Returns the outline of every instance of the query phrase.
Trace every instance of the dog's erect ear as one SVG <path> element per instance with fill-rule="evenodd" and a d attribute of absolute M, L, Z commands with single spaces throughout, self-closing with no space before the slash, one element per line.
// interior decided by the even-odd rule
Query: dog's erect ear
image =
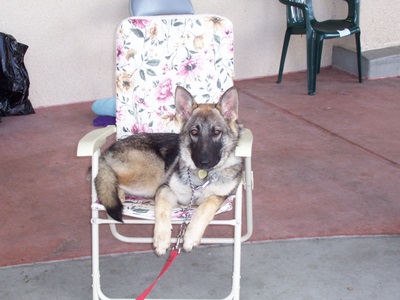
<path fill-rule="evenodd" d="M 224 93 L 220 99 L 220 100 L 216 107 L 220 111 L 222 115 L 226 120 L 235 121 L 238 119 L 238 113 L 239 97 L 238 92 L 235 86 L 233 86 Z"/>
<path fill-rule="evenodd" d="M 184 88 L 177 85 L 175 93 L 175 102 L 176 112 L 175 117 L 181 124 L 187 120 L 190 116 L 191 115 L 193 110 L 197 105 L 194 100 L 190 93 Z"/>

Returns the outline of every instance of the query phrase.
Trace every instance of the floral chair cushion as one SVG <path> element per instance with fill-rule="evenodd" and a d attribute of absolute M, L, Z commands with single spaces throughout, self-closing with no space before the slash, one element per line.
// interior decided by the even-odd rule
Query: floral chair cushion
<path fill-rule="evenodd" d="M 127 195 L 123 207 L 123 215 L 137 218 L 154 220 L 154 209 L 155 201 L 152 199 L 146 199 L 134 196 Z M 180 206 L 173 209 L 171 219 L 175 221 L 184 220 L 186 216 L 187 206 Z M 216 214 L 219 214 L 224 212 L 231 211 L 233 207 L 234 196 L 228 196 L 220 207 Z M 99 211 L 105 211 L 104 206 L 97 201 L 92 204 L 92 209 Z M 188 211 L 190 217 L 192 217 L 195 212 L 197 207 L 191 207 Z"/>
<path fill-rule="evenodd" d="M 124 19 L 117 31 L 117 58 L 116 62 L 117 110 L 116 120 L 117 126 L 117 138 L 141 132 L 179 132 L 174 120 L 175 109 L 174 100 L 174 93 L 177 85 L 184 87 L 189 91 L 198 103 L 210 102 L 214 103 L 218 101 L 222 94 L 233 85 L 233 31 L 232 24 L 228 19 L 213 15 L 171 15 L 169 16 L 135 17 Z"/>
<path fill-rule="evenodd" d="M 213 15 L 169 15 L 167 16 L 133 17 L 124 20 L 120 25 L 117 31 L 116 40 L 117 47 L 116 54 L 116 115 L 117 135 L 118 139 L 134 134 L 144 132 L 179 132 L 178 128 L 174 121 L 175 110 L 174 95 L 176 86 L 181 86 L 188 90 L 198 103 L 217 103 L 224 92 L 233 85 L 233 29 L 232 24 L 228 19 Z M 123 214 L 129 216 L 150 219 L 154 219 L 154 200 L 140 198 L 128 195 L 124 204 Z M 233 194 L 226 199 L 219 212 L 232 210 Z M 185 207 L 178 207 L 173 212 L 172 219 L 182 219 Z M 104 210 L 103 206 L 96 201 L 91 208 L 98 210 Z"/>

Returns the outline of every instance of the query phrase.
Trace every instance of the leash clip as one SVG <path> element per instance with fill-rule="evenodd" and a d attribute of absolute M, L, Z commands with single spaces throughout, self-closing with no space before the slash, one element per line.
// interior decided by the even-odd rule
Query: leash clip
<path fill-rule="evenodd" d="M 177 236 L 177 240 L 175 246 L 173 246 L 172 250 L 177 250 L 179 254 L 180 253 L 182 248 L 182 243 L 186 230 L 188 223 L 186 220 L 185 222 L 181 223 L 178 235 Z"/>
<path fill-rule="evenodd" d="M 196 188 L 193 189 L 196 191 L 198 191 L 204 188 L 210 184 L 210 180 L 208 180 L 203 184 L 201 185 L 196 187 Z"/>

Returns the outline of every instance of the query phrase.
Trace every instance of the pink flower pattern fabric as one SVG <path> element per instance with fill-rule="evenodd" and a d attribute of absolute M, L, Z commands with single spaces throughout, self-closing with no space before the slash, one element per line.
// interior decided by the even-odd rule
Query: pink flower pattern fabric
<path fill-rule="evenodd" d="M 116 42 L 116 106 L 117 138 L 122 138 L 132 134 L 144 132 L 179 132 L 174 116 L 175 112 L 174 93 L 177 85 L 182 86 L 190 92 L 198 103 L 210 102 L 217 103 L 224 92 L 232 86 L 234 74 L 233 31 L 232 23 L 228 19 L 213 15 L 174 15 L 170 16 L 134 17 L 123 20 L 117 31 Z M 124 204 L 123 213 L 128 216 L 154 219 L 154 200 L 140 198 L 128 195 Z M 218 213 L 231 210 L 234 196 L 228 196 Z M 177 207 L 173 213 L 173 219 L 183 219 L 184 207 Z M 97 210 L 105 210 L 102 205 L 97 202 L 92 205 Z"/>
<path fill-rule="evenodd" d="M 174 93 L 177 85 L 182 86 L 190 92 L 198 103 L 210 102 L 216 103 L 224 92 L 232 86 L 234 73 L 233 68 L 233 31 L 232 24 L 228 19 L 213 15 L 175 15 L 170 16 L 134 17 L 125 20 L 121 23 L 117 31 L 116 60 L 117 138 L 141 132 L 179 132 L 174 117 L 175 112 Z"/>
<path fill-rule="evenodd" d="M 154 220 L 155 215 L 154 212 L 155 201 L 152 199 L 146 199 L 134 196 L 127 195 L 124 203 L 123 210 L 123 214 L 126 216 L 139 218 L 144 219 Z M 171 219 L 175 221 L 178 220 L 184 220 L 186 216 L 186 206 L 181 206 L 173 209 Z M 234 196 L 228 196 L 224 202 L 216 213 L 219 214 L 224 212 L 231 211 L 233 207 Z M 98 200 L 92 204 L 92 209 L 99 211 L 105 211 L 104 207 Z M 197 207 L 192 207 L 189 212 L 189 215 L 192 216 L 194 215 Z"/>

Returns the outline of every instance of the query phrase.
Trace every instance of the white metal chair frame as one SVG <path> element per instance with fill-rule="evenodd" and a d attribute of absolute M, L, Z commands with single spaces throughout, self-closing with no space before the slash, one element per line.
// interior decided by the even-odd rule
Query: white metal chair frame
<path fill-rule="evenodd" d="M 234 218 L 225 220 L 212 220 L 209 226 L 224 226 L 228 225 L 234 227 L 234 236 L 231 238 L 203 238 L 200 244 L 232 244 L 234 249 L 233 260 L 233 267 L 232 286 L 231 291 L 225 299 L 239 299 L 240 295 L 240 275 L 241 253 L 241 243 L 249 239 L 253 231 L 252 202 L 253 176 L 251 166 L 251 157 L 253 137 L 252 132 L 248 129 L 244 128 L 242 132 L 235 151 L 235 155 L 243 158 L 244 165 L 243 178 L 242 182 L 238 187 L 236 193 L 234 209 Z M 125 236 L 118 231 L 116 224 L 125 225 L 148 225 L 154 224 L 154 220 L 131 218 L 126 218 L 122 224 L 110 218 L 103 218 L 99 216 L 99 211 L 92 206 L 91 227 L 92 225 L 92 263 L 93 299 L 111 299 L 106 296 L 101 289 L 99 255 L 100 255 L 99 242 L 99 225 L 109 224 L 111 232 L 115 238 L 123 242 L 132 243 L 153 243 L 153 237 L 139 237 Z M 94 185 L 94 180 L 98 171 L 98 160 L 101 152 L 101 148 L 106 142 L 106 138 L 117 132 L 118 122 L 116 126 L 109 126 L 91 131 L 79 141 L 77 152 L 78 156 L 92 156 L 92 204 L 97 201 L 97 197 Z M 242 200 L 243 188 L 244 188 L 246 199 L 245 204 L 246 226 L 247 231 L 242 236 Z M 180 224 L 184 221 L 172 221 L 172 224 Z M 171 238 L 171 243 L 175 243 L 177 238 Z"/>
<path fill-rule="evenodd" d="M 234 248 L 232 287 L 231 293 L 225 299 L 239 299 L 240 281 L 241 243 L 249 239 L 252 234 L 253 229 L 252 212 L 252 200 L 253 178 L 251 168 L 251 146 L 253 137 L 250 130 L 245 129 L 242 134 L 235 152 L 237 156 L 244 157 L 244 172 L 243 181 L 236 191 L 234 219 L 224 220 L 212 220 L 209 226 L 217 225 L 229 225 L 234 227 L 234 238 L 203 238 L 200 244 L 233 244 Z M 123 235 L 118 232 L 116 225 L 120 223 L 112 219 L 100 218 L 98 210 L 92 208 L 92 216 L 91 220 L 92 232 L 92 261 L 93 299 L 110 299 L 101 291 L 99 263 L 99 225 L 108 224 L 114 237 L 121 241 L 131 243 L 153 243 L 152 237 L 128 237 Z M 98 159 L 100 155 L 100 147 L 105 144 L 106 138 L 115 132 L 115 126 L 107 126 L 109 127 L 94 130 L 81 139 L 78 146 L 78 156 L 92 156 L 92 174 L 94 178 L 97 173 L 98 169 Z M 246 224 L 247 232 L 242 236 L 242 189 L 245 188 L 246 202 Z M 127 225 L 132 224 L 154 224 L 154 220 L 136 219 L 126 219 L 123 224 Z M 94 183 L 92 179 L 92 203 L 97 202 L 97 197 L 94 186 Z M 173 221 L 172 224 L 179 224 L 183 221 Z M 170 242 L 175 243 L 177 238 L 172 238 Z"/>

